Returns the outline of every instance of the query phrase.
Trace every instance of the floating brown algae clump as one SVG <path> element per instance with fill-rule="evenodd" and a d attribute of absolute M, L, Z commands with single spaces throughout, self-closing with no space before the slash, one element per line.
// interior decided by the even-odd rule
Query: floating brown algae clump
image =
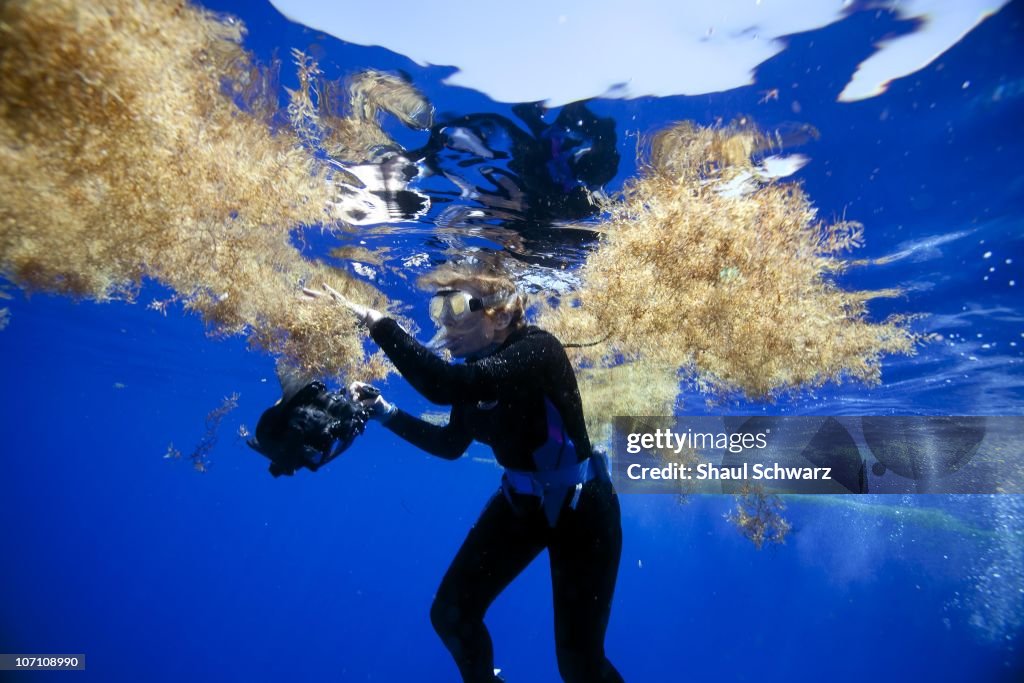
<path fill-rule="evenodd" d="M 425 130 L 433 124 L 433 108 L 423 95 L 409 84 L 395 76 L 371 70 L 359 73 L 348 79 L 344 96 L 337 92 L 338 86 L 332 81 L 325 82 L 323 122 L 325 148 L 331 156 L 356 161 L 371 159 L 384 150 L 397 148 L 397 144 L 382 130 L 380 122 L 380 111 L 391 112 L 409 128 Z"/>
<path fill-rule="evenodd" d="M 742 534 L 755 545 L 758 550 L 762 549 L 765 543 L 784 544 L 792 525 L 781 515 L 786 507 L 782 499 L 777 495 L 766 493 L 763 487 L 745 484 L 735 497 L 737 505 L 735 509 L 726 515 L 726 519 L 740 530 Z"/>
<path fill-rule="evenodd" d="M 336 224 L 329 208 L 336 192 L 327 171 L 287 128 L 271 132 L 265 116 L 277 106 L 274 88 L 259 88 L 260 73 L 240 45 L 243 26 L 181 2 L 110 0 L 4 1 L 0 12 L 0 274 L 28 291 L 45 291 L 99 300 L 133 298 L 143 278 L 152 278 L 172 288 L 185 307 L 199 312 L 215 332 L 247 332 L 255 345 L 290 357 L 305 369 L 318 374 L 352 371 L 365 363 L 361 339 L 352 321 L 333 307 L 296 305 L 297 284 L 327 282 L 365 304 L 385 306 L 380 294 L 321 265 L 304 260 L 289 241 L 292 228 Z"/>
<path fill-rule="evenodd" d="M 580 366 L 612 366 L 622 358 L 643 359 L 652 368 L 669 367 L 687 370 L 698 385 L 712 393 L 740 391 L 751 397 L 767 397 L 787 390 L 850 378 L 872 383 L 880 380 L 880 358 L 887 353 L 913 354 L 916 339 L 903 318 L 877 323 L 867 322 L 865 301 L 894 292 L 845 292 L 830 277 L 845 266 L 838 254 L 859 244 L 861 227 L 855 223 L 822 224 L 800 186 L 760 180 L 737 192 L 728 183 L 753 170 L 750 154 L 766 147 L 766 138 L 746 127 L 709 129 L 682 122 L 656 136 L 650 146 L 650 160 L 639 177 L 626 186 L 621 201 L 609 205 L 600 243 L 581 270 L 582 285 L 574 302 L 546 311 L 541 324 L 575 338 L 607 338 L 607 343 L 576 351 Z"/>
<path fill-rule="evenodd" d="M 298 70 L 299 88 L 288 90 L 289 98 L 288 113 L 294 127 L 307 143 L 323 149 L 329 157 L 352 162 L 363 162 L 380 158 L 384 153 L 402 148 L 383 131 L 380 112 L 389 112 L 409 128 L 425 130 L 433 124 L 434 109 L 427 99 L 410 83 L 396 76 L 373 70 L 367 70 L 353 75 L 343 82 L 325 79 L 317 62 L 301 51 L 293 49 L 292 54 Z"/>
<path fill-rule="evenodd" d="M 612 419 L 617 416 L 650 416 L 673 415 L 679 383 L 676 368 L 652 366 L 649 362 L 640 360 L 611 367 L 590 367 L 577 369 L 577 377 L 587 424 L 588 433 L 594 445 L 607 449 L 611 444 Z"/>

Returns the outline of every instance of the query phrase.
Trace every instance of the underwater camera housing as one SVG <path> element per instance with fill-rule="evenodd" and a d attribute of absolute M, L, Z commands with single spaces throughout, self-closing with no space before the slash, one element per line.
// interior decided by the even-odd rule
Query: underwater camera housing
<path fill-rule="evenodd" d="M 342 453 L 364 430 L 370 413 L 360 400 L 372 397 L 376 389 L 369 387 L 355 400 L 340 392 L 330 392 L 321 381 L 313 381 L 308 383 L 290 397 L 286 396 L 264 412 L 257 423 L 255 437 L 247 441 L 249 446 L 270 460 L 269 471 L 275 478 L 283 474 L 290 476 L 303 467 L 315 471 Z"/>

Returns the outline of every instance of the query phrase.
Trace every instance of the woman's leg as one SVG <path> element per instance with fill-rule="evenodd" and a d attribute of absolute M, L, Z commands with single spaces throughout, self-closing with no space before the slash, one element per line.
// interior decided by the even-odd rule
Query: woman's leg
<path fill-rule="evenodd" d="M 604 642 L 621 552 L 622 538 L 619 503 L 610 483 L 594 480 L 585 485 L 576 509 L 564 508 L 549 546 L 554 598 L 556 649 L 561 676 L 568 683 L 622 682 L 622 678 L 605 655 Z"/>
<path fill-rule="evenodd" d="M 489 502 L 468 535 L 444 576 L 431 609 L 432 624 L 456 662 L 464 682 L 471 683 L 494 681 L 492 642 L 483 621 L 485 613 L 494 600 L 515 577 L 537 556 L 545 545 L 546 522 L 539 508 L 520 516 L 499 491 Z"/>

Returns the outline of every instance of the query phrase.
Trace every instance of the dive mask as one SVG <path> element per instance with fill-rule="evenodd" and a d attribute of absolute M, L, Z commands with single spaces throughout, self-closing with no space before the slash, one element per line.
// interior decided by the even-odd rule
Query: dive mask
<path fill-rule="evenodd" d="M 463 322 L 472 314 L 501 301 L 504 297 L 499 294 L 486 297 L 482 299 L 474 296 L 467 292 L 458 290 L 441 290 L 431 298 L 429 306 L 429 313 L 432 320 L 439 325 L 457 325 Z"/>

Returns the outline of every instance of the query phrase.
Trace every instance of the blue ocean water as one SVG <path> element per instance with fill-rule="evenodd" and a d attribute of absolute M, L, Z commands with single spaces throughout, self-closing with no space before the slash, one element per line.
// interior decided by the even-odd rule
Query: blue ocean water
<path fill-rule="evenodd" d="M 240 435 L 278 395 L 272 358 L 248 351 L 240 339 L 211 340 L 200 320 L 173 309 L 165 316 L 139 305 L 97 304 L 15 292 L 0 347 L 5 362 L 0 531 L 6 546 L 0 568 L 0 652 L 86 654 L 85 673 L 0 673 L 4 680 L 177 681 L 454 681 L 458 674 L 429 624 L 428 611 L 437 583 L 500 476 L 486 448 L 476 445 L 454 464 L 429 457 L 373 425 L 355 446 L 321 472 L 274 480 Z M 918 327 L 943 337 L 911 358 L 886 359 L 881 386 L 834 385 L 769 404 L 743 402 L 715 408 L 718 412 L 1017 415 L 1024 411 L 1024 316 L 1019 289 L 1024 286 L 1024 141 L 1018 129 L 1024 110 L 1024 4 L 1015 1 L 986 20 L 926 68 L 895 82 L 879 97 L 852 103 L 835 102 L 852 69 L 885 37 L 914 29 L 888 12 L 861 10 L 835 25 L 790 37 L 787 49 L 758 68 L 754 85 L 711 95 L 592 101 L 589 108 L 627 130 L 649 132 L 680 118 L 705 124 L 747 113 L 767 127 L 794 121 L 814 125 L 821 137 L 800 149 L 813 160 L 797 175 L 823 216 L 846 216 L 867 226 L 861 258 L 897 257 L 841 276 L 847 288 L 903 286 L 904 297 L 871 303 L 874 320 L 895 312 L 927 312 Z M 629 681 L 875 680 L 1010 681 L 1024 676 L 1024 501 L 1018 496 L 920 496 L 791 498 L 786 512 L 794 528 L 786 544 L 758 551 L 723 518 L 733 504 L 726 496 L 695 497 L 684 504 L 669 496 L 623 496 L 624 549 L 607 642 L 608 655 Z M 250 29 L 245 46 L 262 59 L 314 44 L 326 71 L 338 76 L 367 67 L 405 71 L 441 112 L 512 114 L 510 106 L 441 82 L 451 68 L 423 67 L 387 50 L 350 45 L 291 24 L 268 5 L 209 1 L 209 8 L 238 15 Z M 488 617 L 499 665 L 509 681 L 557 681 L 548 566 L 542 556 L 497 600 Z M 239 407 L 224 418 L 206 473 L 195 472 L 187 458 L 164 459 L 170 443 L 187 455 L 205 435 L 204 416 L 237 391 Z M 384 387 L 389 397 L 414 412 L 431 408 L 397 377 Z M 422 225 L 405 236 L 374 235 L 376 242 L 439 250 Z M 610 191 L 634 173 L 633 139 L 618 140 L 623 160 Z M 415 301 L 407 283 L 385 280 L 387 293 Z M 700 395 L 685 394 L 684 412 L 708 411 Z M 138 298 L 145 303 L 163 292 L 152 284 Z M 395 127 L 403 145 L 423 144 Z M 773 88 L 784 95 L 763 102 Z"/>

